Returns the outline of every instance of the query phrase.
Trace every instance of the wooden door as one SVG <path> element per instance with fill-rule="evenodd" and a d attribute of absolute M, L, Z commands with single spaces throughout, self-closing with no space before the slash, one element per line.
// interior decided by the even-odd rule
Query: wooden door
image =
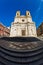
<path fill-rule="evenodd" d="M 24 30 L 22 30 L 22 36 L 25 36 L 26 35 L 26 31 Z"/>

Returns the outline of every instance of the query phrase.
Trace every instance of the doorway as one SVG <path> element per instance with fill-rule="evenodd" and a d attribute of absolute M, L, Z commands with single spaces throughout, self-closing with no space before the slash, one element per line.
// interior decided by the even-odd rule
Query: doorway
<path fill-rule="evenodd" d="M 22 30 L 22 36 L 25 36 L 26 34 L 26 30 Z"/>

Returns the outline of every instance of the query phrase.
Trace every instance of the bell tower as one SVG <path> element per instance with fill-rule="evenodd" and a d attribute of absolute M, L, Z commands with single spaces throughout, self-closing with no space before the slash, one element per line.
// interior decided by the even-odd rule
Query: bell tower
<path fill-rule="evenodd" d="M 26 16 L 31 16 L 29 11 L 26 11 Z"/>
<path fill-rule="evenodd" d="M 20 15 L 20 11 L 17 11 L 16 13 L 16 17 L 19 17 Z"/>

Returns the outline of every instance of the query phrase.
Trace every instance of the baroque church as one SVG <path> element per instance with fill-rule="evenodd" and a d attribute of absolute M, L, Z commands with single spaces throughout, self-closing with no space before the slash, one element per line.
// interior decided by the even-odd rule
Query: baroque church
<path fill-rule="evenodd" d="M 10 32 L 10 37 L 37 37 L 36 26 L 35 27 L 35 22 L 32 21 L 32 19 L 31 15 L 29 11 L 26 11 L 26 15 L 20 15 L 20 11 L 18 11 L 17 10 L 16 15 L 14 19 L 14 22 L 12 22 Z"/>

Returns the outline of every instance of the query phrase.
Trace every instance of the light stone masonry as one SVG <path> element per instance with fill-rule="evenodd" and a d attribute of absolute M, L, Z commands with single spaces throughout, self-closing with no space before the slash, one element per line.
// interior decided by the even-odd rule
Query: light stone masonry
<path fill-rule="evenodd" d="M 20 11 L 17 11 L 14 21 L 13 23 L 12 21 L 10 32 L 10 37 L 37 37 L 36 27 L 34 21 L 33 23 L 32 18 L 29 11 L 26 11 L 26 16 L 22 15 L 20 15 Z"/>

